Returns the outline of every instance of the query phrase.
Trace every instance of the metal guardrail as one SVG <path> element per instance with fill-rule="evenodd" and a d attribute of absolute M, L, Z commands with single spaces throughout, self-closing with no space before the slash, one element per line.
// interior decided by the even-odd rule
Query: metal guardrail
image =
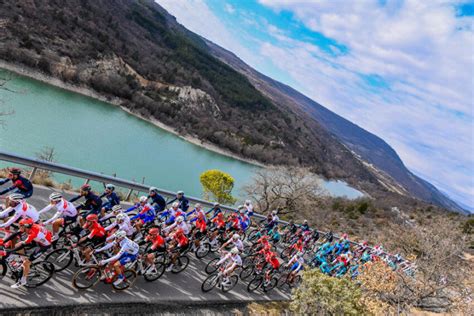
<path fill-rule="evenodd" d="M 129 197 L 132 191 L 132 190 L 140 192 L 148 192 L 150 187 L 147 185 L 95 172 L 88 171 L 77 168 L 71 167 L 61 164 L 31 158 L 16 154 L 6 152 L 0 150 L 0 160 L 6 161 L 17 164 L 29 166 L 33 168 L 30 177 L 34 175 L 38 169 L 48 170 L 49 171 L 68 175 L 84 179 L 104 183 L 111 183 L 117 186 L 130 189 L 128 195 Z M 205 206 L 212 206 L 213 203 L 199 198 L 187 196 L 186 197 L 191 203 L 199 203 Z M 158 192 L 163 195 L 168 197 L 175 196 L 177 193 L 168 190 L 158 189 Z M 221 205 L 221 209 L 225 211 L 236 211 L 236 207 L 225 205 Z M 267 218 L 265 216 L 254 212 L 253 216 L 262 219 Z M 320 235 L 322 236 L 327 233 L 317 230 Z M 348 241 L 353 245 L 362 245 L 352 241 Z M 287 226 L 288 222 L 280 220 L 281 223 Z M 334 238 L 339 238 L 339 235 L 333 234 Z M 390 255 L 387 252 L 383 254 Z"/>

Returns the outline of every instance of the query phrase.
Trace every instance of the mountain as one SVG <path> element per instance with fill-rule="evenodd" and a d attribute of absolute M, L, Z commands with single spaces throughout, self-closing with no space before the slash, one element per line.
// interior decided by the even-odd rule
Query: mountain
<path fill-rule="evenodd" d="M 395 151 L 382 140 L 335 114 L 296 91 L 255 71 L 231 53 L 184 28 L 160 6 L 151 0 L 42 0 L 0 1 L 0 58 L 12 63 L 33 68 L 72 84 L 93 89 L 106 96 L 120 100 L 122 106 L 146 118 L 159 120 L 184 135 L 191 135 L 243 157 L 257 160 L 266 164 L 304 166 L 328 178 L 342 179 L 377 198 L 415 203 L 414 198 L 452 209 L 460 208 L 426 182 L 412 175 L 405 167 Z"/>

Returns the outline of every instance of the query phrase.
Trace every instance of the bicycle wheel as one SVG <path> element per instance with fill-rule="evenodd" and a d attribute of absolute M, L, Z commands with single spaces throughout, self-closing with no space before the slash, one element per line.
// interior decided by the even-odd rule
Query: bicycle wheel
<path fill-rule="evenodd" d="M 259 230 L 253 230 L 249 232 L 247 238 L 248 236 L 247 240 L 251 242 L 254 241 L 258 240 Z"/>
<path fill-rule="evenodd" d="M 223 292 L 227 292 L 234 288 L 238 281 L 238 277 L 235 275 L 233 275 L 229 277 L 230 283 L 222 283 L 222 288 L 221 288 Z"/>
<path fill-rule="evenodd" d="M 264 292 L 267 292 L 275 288 L 278 283 L 278 279 L 274 277 L 273 276 L 269 282 L 270 283 L 263 282 L 262 287 Z"/>
<path fill-rule="evenodd" d="M 200 243 L 200 247 L 195 250 L 195 254 L 197 258 L 201 259 L 208 255 L 211 249 L 211 247 L 209 243 Z"/>
<path fill-rule="evenodd" d="M 59 272 L 62 271 L 68 267 L 71 263 L 73 259 L 73 255 L 71 251 L 65 248 L 61 248 L 63 249 L 57 249 L 48 254 L 45 258 L 45 262 L 46 260 L 54 265 L 55 272 Z"/>
<path fill-rule="evenodd" d="M 73 286 L 78 289 L 87 289 L 97 284 L 100 280 L 102 273 L 102 272 L 99 268 L 91 267 L 82 267 L 74 274 L 72 282 Z"/>
<path fill-rule="evenodd" d="M 181 256 L 179 257 L 178 257 L 175 263 L 171 272 L 176 274 L 181 272 L 184 270 L 185 270 L 189 263 L 189 258 L 186 256 Z"/>
<path fill-rule="evenodd" d="M 288 273 L 283 273 L 279 278 L 277 284 L 278 288 L 283 289 L 283 288 L 287 282 L 288 277 Z"/>
<path fill-rule="evenodd" d="M 31 288 L 37 287 L 47 282 L 52 276 L 54 272 L 54 266 L 50 262 L 42 261 L 31 264 L 29 273 L 27 279 L 26 287 Z"/>
<path fill-rule="evenodd" d="M 296 275 L 293 280 L 291 284 L 289 284 L 290 288 L 294 288 L 298 287 L 301 283 L 302 281 L 302 277 L 300 275 Z"/>
<path fill-rule="evenodd" d="M 254 277 L 249 283 L 247 287 L 247 291 L 249 292 L 253 292 L 259 288 L 263 281 L 262 277 L 258 276 Z"/>
<path fill-rule="evenodd" d="M 253 275 L 255 268 L 253 265 L 250 265 L 244 268 L 243 269 L 240 274 L 240 278 L 244 281 L 248 279 Z"/>
<path fill-rule="evenodd" d="M 221 278 L 218 273 L 214 273 L 207 277 L 203 282 L 201 286 L 201 290 L 204 292 L 208 292 L 212 290 L 220 281 Z"/>
<path fill-rule="evenodd" d="M 149 282 L 151 282 L 156 280 L 162 276 L 165 270 L 165 266 L 163 263 L 159 262 L 156 261 L 156 258 L 155 260 L 154 266 L 149 267 L 145 272 L 144 275 L 145 280 Z"/>
<path fill-rule="evenodd" d="M 214 258 L 207 264 L 205 268 L 205 272 L 208 274 L 212 274 L 217 271 L 217 267 L 218 268 L 216 264 L 220 259 L 218 258 Z"/>
<path fill-rule="evenodd" d="M 112 281 L 112 286 L 115 290 L 120 291 L 127 289 L 133 285 L 136 279 L 137 275 L 136 271 L 132 269 L 128 269 L 123 272 L 123 274 L 124 278 L 122 282 L 116 285 L 113 283 L 117 280 L 118 276 L 119 275 L 115 275 Z"/>

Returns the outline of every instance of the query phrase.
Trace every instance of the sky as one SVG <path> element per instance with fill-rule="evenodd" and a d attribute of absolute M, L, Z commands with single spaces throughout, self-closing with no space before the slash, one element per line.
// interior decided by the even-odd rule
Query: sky
<path fill-rule="evenodd" d="M 185 27 L 198 34 L 233 52 L 249 65 L 261 72 L 296 89 L 329 109 L 382 138 L 394 148 L 411 171 L 429 181 L 456 201 L 474 209 L 474 123 L 473 119 L 474 97 L 474 2 L 455 0 L 359 0 L 355 1 L 337 0 L 156 0 Z"/>

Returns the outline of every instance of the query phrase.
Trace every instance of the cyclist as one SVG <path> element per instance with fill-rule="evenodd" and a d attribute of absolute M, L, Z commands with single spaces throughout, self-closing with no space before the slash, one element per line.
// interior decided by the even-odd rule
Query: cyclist
<path fill-rule="evenodd" d="M 138 203 L 125 211 L 129 212 L 137 208 L 139 212 L 134 216 L 130 219 L 135 222 L 134 226 L 138 232 L 139 232 L 143 226 L 144 225 L 146 224 L 154 221 L 156 214 L 154 209 L 148 202 L 148 197 L 146 196 L 141 196 Z"/>
<path fill-rule="evenodd" d="M 226 229 L 226 224 L 225 219 L 223 215 L 223 213 L 218 213 L 216 217 L 211 220 L 211 221 L 213 225 L 213 232 L 210 238 L 210 243 L 213 248 L 217 247 L 218 240 L 220 240 L 222 235 L 225 233 Z"/>
<path fill-rule="evenodd" d="M 42 224 L 46 225 L 52 223 L 53 235 L 53 241 L 58 239 L 58 232 L 60 227 L 68 225 L 77 221 L 78 212 L 73 204 L 64 199 L 60 193 L 54 192 L 49 196 L 50 203 L 45 207 L 39 211 L 39 214 L 45 213 L 53 208 L 56 208 L 57 212 L 49 219 Z"/>
<path fill-rule="evenodd" d="M 212 212 L 211 220 L 216 217 L 219 213 L 222 213 L 222 211 L 220 207 L 220 204 L 216 202 L 214 202 L 213 205 L 213 207 L 206 212 L 206 216 L 207 215 Z"/>
<path fill-rule="evenodd" d="M 168 203 L 178 202 L 178 206 L 182 211 L 187 212 L 187 211 L 189 207 L 189 200 L 184 196 L 184 192 L 182 191 L 178 191 L 175 198 L 167 203 L 170 204 Z"/>
<path fill-rule="evenodd" d="M 249 227 L 250 225 L 250 220 L 249 216 L 245 214 L 245 208 L 243 207 L 239 207 L 239 217 L 238 217 L 240 224 L 241 229 L 245 232 Z"/>
<path fill-rule="evenodd" d="M 160 218 L 162 218 L 166 216 L 169 216 L 168 220 L 166 220 L 165 224 L 167 225 L 171 225 L 175 220 L 177 217 L 182 216 L 184 217 L 186 214 L 183 210 L 179 208 L 179 202 L 175 201 L 177 202 L 173 202 L 172 206 L 170 209 L 165 211 L 160 214 Z"/>
<path fill-rule="evenodd" d="M 236 248 L 241 252 L 243 252 L 244 248 L 244 245 L 239 234 L 235 233 L 237 234 L 233 234 L 232 237 L 221 246 L 220 249 L 221 250 L 225 249 L 225 248 L 230 245 L 234 246 L 231 248 Z"/>
<path fill-rule="evenodd" d="M 98 216 L 95 214 L 89 214 L 86 218 L 86 222 L 83 226 L 83 229 L 89 231 L 89 234 L 80 238 L 77 244 L 73 245 L 74 247 L 82 244 L 86 242 L 90 242 L 93 247 L 86 247 L 83 252 L 86 262 L 90 261 L 91 255 L 95 247 L 105 242 L 106 240 L 106 233 L 104 228 L 98 222 Z"/>
<path fill-rule="evenodd" d="M 99 198 L 101 199 L 105 197 L 107 201 L 104 203 L 102 205 L 101 213 L 101 217 L 104 217 L 106 212 L 110 211 L 114 205 L 120 205 L 120 199 L 118 195 L 114 192 L 116 187 L 112 184 L 108 184 L 105 186 L 105 190 L 104 192 Z"/>
<path fill-rule="evenodd" d="M 180 230 L 181 229 L 185 235 L 188 235 L 190 231 L 189 227 L 185 220 L 183 216 L 178 216 L 173 224 L 170 225 L 165 228 L 164 231 L 167 232 L 171 231 L 176 228 L 178 230 Z"/>
<path fill-rule="evenodd" d="M 30 218 L 36 223 L 39 219 L 39 214 L 35 207 L 26 202 L 23 195 L 19 193 L 13 193 L 8 196 L 9 207 L 4 210 L 0 213 L 0 218 L 4 218 L 8 216 L 12 210 L 14 213 L 8 220 L 2 224 L 0 224 L 0 227 L 8 227 L 19 219 L 22 218 Z"/>
<path fill-rule="evenodd" d="M 147 251 L 146 257 L 145 258 L 146 262 L 150 265 L 154 265 L 155 253 L 164 253 L 166 250 L 166 241 L 164 237 L 160 235 L 160 230 L 158 227 L 154 227 L 150 229 L 149 229 L 148 233 L 145 238 L 145 242 L 150 242 L 150 246 Z"/>
<path fill-rule="evenodd" d="M 13 190 L 16 190 L 12 193 L 22 194 L 23 198 L 28 198 L 32 196 L 33 192 L 33 186 L 30 180 L 26 179 L 25 177 L 21 176 L 21 170 L 17 168 L 11 168 L 9 171 L 9 176 L 5 179 L 0 179 L 0 186 L 10 181 L 12 182 L 12 186 L 8 187 L 1 191 L 0 192 L 0 196 Z"/>
<path fill-rule="evenodd" d="M 309 225 L 307 220 L 305 219 L 303 222 L 302 226 L 301 224 L 301 229 L 304 233 L 304 231 L 309 231 L 310 229 Z"/>
<path fill-rule="evenodd" d="M 288 269 L 291 265 L 290 272 L 290 274 L 288 278 L 288 283 L 291 283 L 298 273 L 300 271 L 304 269 L 304 262 L 303 253 L 299 250 L 289 261 L 286 266 Z"/>
<path fill-rule="evenodd" d="M 273 227 L 277 225 L 279 221 L 279 218 L 277 214 L 278 213 L 277 210 L 273 210 L 271 214 L 270 220 L 268 224 L 267 223 L 266 227 L 269 232 Z"/>
<path fill-rule="evenodd" d="M 109 249 L 116 245 L 120 247 L 120 250 L 113 256 L 107 259 L 99 261 L 99 264 L 102 265 L 111 264 L 115 271 L 116 275 L 118 275 L 117 279 L 113 284 L 117 286 L 123 282 L 124 276 L 122 270 L 123 266 L 127 263 L 135 261 L 138 255 L 139 249 L 139 245 L 126 237 L 126 232 L 118 230 L 114 235 L 114 240 L 111 242 L 100 248 L 95 250 L 95 253 L 101 252 L 105 250 Z"/>
<path fill-rule="evenodd" d="M 22 265 L 23 269 L 22 276 L 19 281 L 11 286 L 13 288 L 18 288 L 25 285 L 27 283 L 27 279 L 30 269 L 31 262 L 38 258 L 43 253 L 47 251 L 51 246 L 52 233 L 40 224 L 35 224 L 31 218 L 24 218 L 19 222 L 20 228 L 18 232 L 11 235 L 3 242 L 6 242 L 24 233 L 28 236 L 23 240 L 17 243 L 13 249 L 4 251 L 7 253 L 15 252 L 28 246 L 34 249 L 31 255 L 25 259 Z"/>
<path fill-rule="evenodd" d="M 254 211 L 253 210 L 253 205 L 252 205 L 250 200 L 246 200 L 244 204 L 244 205 L 246 209 L 247 214 L 249 217 L 252 216 Z"/>
<path fill-rule="evenodd" d="M 79 211 L 83 210 L 87 211 L 80 217 L 80 225 L 84 225 L 86 217 L 91 214 L 99 215 L 102 207 L 102 202 L 101 198 L 94 193 L 91 188 L 90 184 L 85 184 L 81 186 L 79 195 L 71 199 L 69 202 L 74 202 L 78 200 L 83 197 L 85 198 L 85 202 L 75 208 Z"/>
<path fill-rule="evenodd" d="M 224 274 L 224 278 L 223 283 L 228 284 L 230 284 L 230 280 L 229 277 L 233 271 L 239 267 L 240 266 L 242 266 L 242 260 L 239 254 L 239 250 L 236 248 L 234 248 L 222 258 L 218 261 L 216 265 L 218 266 L 224 263 L 226 263 L 223 273 Z"/>
<path fill-rule="evenodd" d="M 198 249 L 200 245 L 200 241 L 202 237 L 206 236 L 207 232 L 207 224 L 206 217 L 204 213 L 205 212 L 199 212 L 198 211 L 197 216 L 195 219 L 195 225 L 193 237 L 194 241 L 193 250 Z"/>
<path fill-rule="evenodd" d="M 123 213 L 118 213 L 120 214 L 116 215 L 116 220 L 106 227 L 104 228 L 106 232 L 112 232 L 115 230 L 120 231 L 120 230 L 125 232 L 127 237 L 132 237 L 135 232 L 135 229 L 131 222 L 130 218 L 125 214 Z"/>
<path fill-rule="evenodd" d="M 200 217 L 206 219 L 206 213 L 203 209 L 201 204 L 197 203 L 195 206 L 195 208 L 193 210 L 186 214 L 186 218 L 188 218 L 190 222 L 194 222 L 198 219 L 199 215 Z"/>
<path fill-rule="evenodd" d="M 265 255 L 265 260 L 268 264 L 269 268 L 267 270 L 265 274 L 265 285 L 267 285 L 270 281 L 272 276 L 277 273 L 279 269 L 281 264 L 277 257 L 276 253 L 272 251 L 268 251 Z"/>
<path fill-rule="evenodd" d="M 179 255 L 180 254 L 187 250 L 189 246 L 189 240 L 184 233 L 184 231 L 180 228 L 178 228 L 174 233 L 170 234 L 169 238 L 171 238 L 170 244 L 169 246 L 169 250 L 171 254 L 171 264 L 167 267 L 166 272 L 172 271 L 174 265 Z"/>
<path fill-rule="evenodd" d="M 151 205 L 155 208 L 155 212 L 159 213 L 166 209 L 166 201 L 164 197 L 158 193 L 158 189 L 155 187 L 150 187 L 149 192 L 148 198 L 152 200 Z"/>

